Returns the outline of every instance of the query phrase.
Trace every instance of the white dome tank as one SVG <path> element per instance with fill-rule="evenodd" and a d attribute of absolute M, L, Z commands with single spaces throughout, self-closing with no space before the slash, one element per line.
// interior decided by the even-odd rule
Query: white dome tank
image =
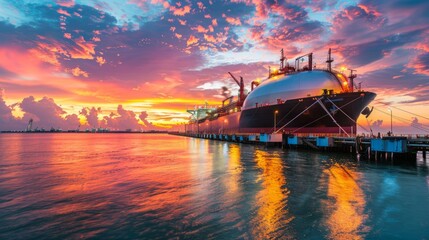
<path fill-rule="evenodd" d="M 302 98 L 310 96 L 318 96 L 322 94 L 322 89 L 333 89 L 336 94 L 343 91 L 341 84 L 341 82 L 347 82 L 347 79 L 342 74 L 338 73 L 338 78 L 331 72 L 320 70 L 314 70 L 312 71 L 307 71 L 286 75 L 273 77 L 263 82 L 247 96 L 242 109 L 244 110 L 257 107 L 255 106 L 270 105 L 277 104 L 279 98 L 283 101 L 291 99 Z"/>

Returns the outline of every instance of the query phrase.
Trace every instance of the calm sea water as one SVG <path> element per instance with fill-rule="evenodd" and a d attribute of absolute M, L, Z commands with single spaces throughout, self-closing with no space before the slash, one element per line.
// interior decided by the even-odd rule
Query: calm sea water
<path fill-rule="evenodd" d="M 0 134 L 0 239 L 75 239 L 82 238 L 111 239 L 265 239 L 269 238 L 296 239 L 429 239 L 429 181 L 428 164 L 419 161 L 414 165 L 395 165 L 358 162 L 348 155 L 285 150 L 207 140 L 165 135 L 137 134 Z"/>

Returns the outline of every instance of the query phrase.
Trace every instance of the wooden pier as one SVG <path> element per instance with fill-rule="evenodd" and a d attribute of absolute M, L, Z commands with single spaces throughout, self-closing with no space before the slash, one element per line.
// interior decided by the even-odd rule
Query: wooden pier
<path fill-rule="evenodd" d="M 358 154 L 364 159 L 385 160 L 393 160 L 400 159 L 415 160 L 418 152 L 422 152 L 423 160 L 426 161 L 427 153 L 429 150 L 429 137 L 424 137 L 386 136 L 381 138 L 360 136 L 349 137 L 339 136 L 319 136 L 307 135 L 305 136 L 285 134 L 214 134 L 180 133 L 171 133 L 171 134 L 190 137 L 241 143 L 257 144 L 269 146 L 278 146 L 284 148 L 307 148 L 322 151 L 335 151 L 348 152 Z"/>

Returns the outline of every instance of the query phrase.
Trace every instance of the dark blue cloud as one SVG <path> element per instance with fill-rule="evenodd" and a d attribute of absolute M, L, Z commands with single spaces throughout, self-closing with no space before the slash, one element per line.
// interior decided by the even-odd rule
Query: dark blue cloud
<path fill-rule="evenodd" d="M 360 44 L 349 46 L 343 46 L 342 54 L 347 64 L 357 67 L 362 66 L 375 61 L 382 59 L 384 56 L 389 54 L 394 49 L 403 46 L 408 43 L 418 41 L 421 36 L 425 31 L 420 30 L 416 30 L 418 31 L 413 31 L 402 34 L 396 34 L 385 37 L 380 38 L 376 40 Z"/>

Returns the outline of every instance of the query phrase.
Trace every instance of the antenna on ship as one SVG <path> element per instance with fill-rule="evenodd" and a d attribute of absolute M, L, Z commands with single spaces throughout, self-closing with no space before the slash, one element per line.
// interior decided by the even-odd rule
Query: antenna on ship
<path fill-rule="evenodd" d="M 284 64 L 284 60 L 285 62 L 286 58 L 284 55 L 284 51 L 282 47 L 281 51 L 280 66 L 280 71 L 283 71 L 285 67 Z"/>
<path fill-rule="evenodd" d="M 354 80 L 357 76 L 357 74 L 353 74 L 353 72 L 357 72 L 355 71 L 357 70 L 349 69 L 350 71 L 350 75 L 348 77 L 350 80 L 350 91 L 353 92 L 354 90 Z M 360 88 L 359 89 L 360 91 Z"/>
<path fill-rule="evenodd" d="M 335 59 L 331 58 L 331 48 L 329 48 L 327 61 L 325 62 L 327 63 L 328 71 L 331 71 L 332 70 L 331 65 L 331 64 L 334 60 Z"/>

